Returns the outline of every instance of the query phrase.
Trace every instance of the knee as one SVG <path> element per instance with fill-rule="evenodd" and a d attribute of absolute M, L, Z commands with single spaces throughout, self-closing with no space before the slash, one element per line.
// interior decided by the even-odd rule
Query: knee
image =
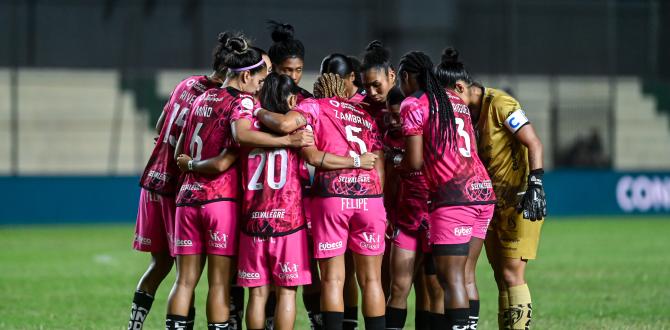
<path fill-rule="evenodd" d="M 412 282 L 412 278 L 405 276 L 397 276 L 393 278 L 391 287 L 392 291 L 392 295 L 396 296 L 405 297 L 408 295 L 411 288 Z"/>
<path fill-rule="evenodd" d="M 177 275 L 176 282 L 177 285 L 182 287 L 194 289 L 197 284 L 198 279 L 196 274 L 189 272 L 184 272 L 182 271 Z"/>
<path fill-rule="evenodd" d="M 164 254 L 158 255 L 154 254 L 152 259 L 151 270 L 162 273 L 169 273 L 172 268 L 174 264 L 174 258 L 168 254 L 162 255 Z"/>
<path fill-rule="evenodd" d="M 503 268 L 502 273 L 501 279 L 507 287 L 519 285 L 523 284 L 525 282 L 523 272 L 517 267 L 511 265 Z"/>

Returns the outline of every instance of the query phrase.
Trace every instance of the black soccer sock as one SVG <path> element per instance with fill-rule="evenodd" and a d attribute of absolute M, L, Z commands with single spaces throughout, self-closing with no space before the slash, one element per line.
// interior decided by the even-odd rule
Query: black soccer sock
<path fill-rule="evenodd" d="M 186 330 L 193 330 L 194 328 L 195 321 L 196 311 L 194 307 L 190 307 L 189 312 L 187 318 Z"/>
<path fill-rule="evenodd" d="M 276 305 L 276 296 L 274 291 L 271 291 L 265 306 L 266 321 L 266 325 L 265 329 L 268 330 L 273 330 L 274 328 L 274 320 Z"/>
<path fill-rule="evenodd" d="M 241 330 L 244 317 L 244 300 L 245 292 L 243 287 L 235 286 L 231 287 L 230 302 L 230 313 L 229 328 L 232 330 Z"/>
<path fill-rule="evenodd" d="M 447 327 L 445 328 L 454 330 L 463 329 L 468 329 L 468 322 L 469 308 L 445 309 L 445 318 Z"/>
<path fill-rule="evenodd" d="M 422 310 L 418 310 L 417 308 L 415 316 L 415 326 L 416 330 L 429 330 L 431 329 L 430 324 L 430 314 L 432 314 L 428 311 Z"/>
<path fill-rule="evenodd" d="M 230 330 L 229 323 L 227 320 L 226 322 L 214 323 L 208 323 L 207 329 L 210 330 Z"/>
<path fill-rule="evenodd" d="M 141 330 L 144 322 L 151 308 L 154 298 L 153 296 L 141 290 L 137 290 L 134 295 L 133 302 L 132 302 L 130 319 L 128 325 L 128 330 Z"/>
<path fill-rule="evenodd" d="M 310 324 L 312 330 L 322 330 L 323 323 L 322 318 L 320 307 L 320 293 L 313 293 L 309 294 L 303 295 L 303 301 L 309 318 Z"/>
<path fill-rule="evenodd" d="M 185 316 L 168 314 L 166 317 L 166 330 L 185 330 L 187 327 L 187 317 Z"/>
<path fill-rule="evenodd" d="M 435 313 L 431 312 L 430 315 L 430 326 L 431 330 L 433 329 L 437 330 L 438 329 L 442 329 L 445 325 L 445 318 L 444 314 Z"/>
<path fill-rule="evenodd" d="M 467 329 L 475 330 L 477 329 L 479 318 L 480 301 L 478 300 L 469 300 L 469 306 L 470 304 L 469 313 L 469 317 L 468 322 L 469 328 Z"/>
<path fill-rule="evenodd" d="M 393 329 L 403 329 L 406 321 L 407 309 L 402 309 L 391 307 L 386 307 L 385 317 L 386 329 L 392 330 Z M 366 325 L 367 330 L 367 317 L 365 321 Z"/>
<path fill-rule="evenodd" d="M 338 312 L 322 311 L 323 323 L 323 330 L 343 330 L 343 324 L 344 312 Z"/>
<path fill-rule="evenodd" d="M 364 321 L 365 327 L 366 330 L 380 330 L 389 329 L 385 327 L 386 321 L 386 320 L 385 316 L 378 316 L 376 317 L 364 317 Z"/>
<path fill-rule="evenodd" d="M 358 306 L 348 307 L 345 306 L 345 309 L 343 317 L 343 322 L 342 329 L 345 330 L 356 330 L 358 327 Z"/>

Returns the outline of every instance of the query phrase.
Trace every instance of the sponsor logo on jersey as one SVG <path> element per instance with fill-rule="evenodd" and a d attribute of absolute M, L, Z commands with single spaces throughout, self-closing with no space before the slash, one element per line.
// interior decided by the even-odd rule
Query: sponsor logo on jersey
<path fill-rule="evenodd" d="M 209 230 L 209 237 L 210 235 L 209 245 L 216 248 L 226 248 L 227 246 L 228 236 L 227 234 L 216 231 Z"/>
<path fill-rule="evenodd" d="M 343 243 L 340 239 L 340 241 L 334 242 L 320 242 L 318 247 L 320 251 L 328 251 L 335 250 L 339 249 L 343 247 Z"/>
<path fill-rule="evenodd" d="M 477 182 L 473 182 L 470 186 L 471 190 L 477 190 L 488 189 L 492 189 L 492 184 L 491 180 L 482 180 L 484 181 Z"/>
<path fill-rule="evenodd" d="M 332 100 L 329 100 L 329 103 L 334 107 L 340 107 L 340 103 L 338 101 L 334 100 L 330 99 Z"/>
<path fill-rule="evenodd" d="M 369 232 L 364 232 L 362 233 L 364 240 L 359 243 L 360 247 L 365 248 L 372 250 L 376 250 L 380 248 L 381 246 L 381 234 L 377 233 Z"/>
<path fill-rule="evenodd" d="M 298 279 L 299 277 L 298 269 L 298 265 L 294 263 L 286 262 L 288 263 L 283 263 L 279 262 L 279 264 L 281 271 L 278 276 L 280 279 L 293 280 Z"/>
<path fill-rule="evenodd" d="M 370 183 L 372 180 L 369 174 L 361 174 L 357 176 L 346 176 L 342 175 L 338 177 L 338 181 L 344 183 Z"/>
<path fill-rule="evenodd" d="M 195 183 L 187 184 L 183 184 L 180 189 L 180 191 L 198 191 L 202 190 L 202 184 L 198 182 L 193 182 Z"/>
<path fill-rule="evenodd" d="M 351 209 L 358 210 L 368 211 L 368 207 L 367 206 L 368 202 L 368 198 L 341 198 L 341 209 L 342 211 Z"/>
<path fill-rule="evenodd" d="M 175 239 L 175 246 L 178 246 L 189 247 L 193 246 L 193 244 L 192 240 L 189 240 Z"/>
<path fill-rule="evenodd" d="M 465 226 L 462 226 L 454 228 L 454 235 L 458 237 L 463 236 L 468 236 L 472 234 L 472 227 Z"/>
<path fill-rule="evenodd" d="M 256 279 L 260 279 L 261 277 L 260 273 L 256 272 L 249 272 L 242 270 L 238 270 L 238 278 L 243 279 L 252 280 Z"/>
<path fill-rule="evenodd" d="M 243 108 L 247 110 L 252 110 L 254 105 L 254 103 L 252 99 L 247 97 L 244 97 L 241 101 L 240 103 Z"/>
<path fill-rule="evenodd" d="M 251 213 L 251 218 L 254 219 L 282 219 L 285 217 L 285 213 L 286 213 L 285 209 L 274 209 L 270 211 L 256 211 Z"/>
<path fill-rule="evenodd" d="M 154 178 L 161 181 L 166 182 L 170 177 L 171 176 L 166 173 L 162 173 L 154 170 L 150 170 L 148 174 L 149 177 Z"/>

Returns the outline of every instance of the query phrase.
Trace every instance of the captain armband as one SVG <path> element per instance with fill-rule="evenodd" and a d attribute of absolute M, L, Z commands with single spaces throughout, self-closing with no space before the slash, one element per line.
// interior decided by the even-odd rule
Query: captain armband
<path fill-rule="evenodd" d="M 510 114 L 504 122 L 504 126 L 513 134 L 515 133 L 522 127 L 529 123 L 529 121 L 525 114 L 525 113 L 522 109 L 518 109 Z"/>

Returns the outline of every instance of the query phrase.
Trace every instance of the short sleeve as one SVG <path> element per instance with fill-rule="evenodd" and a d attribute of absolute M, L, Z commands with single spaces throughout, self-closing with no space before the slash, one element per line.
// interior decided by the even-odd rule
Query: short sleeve
<path fill-rule="evenodd" d="M 407 97 L 401 104 L 400 110 L 400 114 L 402 121 L 402 132 L 404 136 L 408 136 L 423 135 L 424 119 L 423 117 L 424 113 L 424 109 L 422 108 L 418 99 L 414 97 Z"/>
<path fill-rule="evenodd" d="M 260 105 L 252 96 L 244 94 L 240 94 L 233 102 L 232 107 L 231 119 L 231 123 L 236 121 L 240 119 L 247 119 L 251 121 L 253 117 L 254 113 L 256 109 L 260 108 Z"/>
<path fill-rule="evenodd" d="M 320 110 L 319 104 L 317 100 L 309 98 L 311 99 L 306 99 L 299 103 L 293 110 L 299 113 L 304 117 L 307 122 L 307 124 L 313 126 L 311 127 L 316 127 L 319 116 Z"/>

